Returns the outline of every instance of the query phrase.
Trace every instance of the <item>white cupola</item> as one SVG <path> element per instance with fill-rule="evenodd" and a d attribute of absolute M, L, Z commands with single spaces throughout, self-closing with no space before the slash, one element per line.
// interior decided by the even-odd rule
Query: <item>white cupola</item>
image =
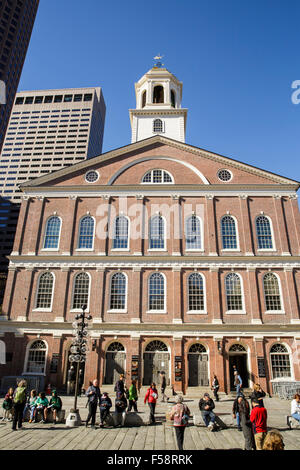
<path fill-rule="evenodd" d="M 182 90 L 182 82 L 178 81 L 176 77 L 163 67 L 160 61 L 161 57 L 154 57 L 158 60 L 152 69 L 147 72 L 135 85 L 136 101 L 136 109 L 129 109 L 132 132 L 131 143 L 135 142 L 157 135 L 161 135 L 178 141 L 185 142 L 185 133 L 187 113 L 187 109 L 181 108 Z"/>

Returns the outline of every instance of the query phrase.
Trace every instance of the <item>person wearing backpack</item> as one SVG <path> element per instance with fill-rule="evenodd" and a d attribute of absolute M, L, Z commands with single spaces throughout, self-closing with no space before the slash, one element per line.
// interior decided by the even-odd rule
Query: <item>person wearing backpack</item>
<path fill-rule="evenodd" d="M 149 388 L 147 389 L 144 401 L 144 404 L 148 403 L 150 409 L 149 424 L 150 425 L 155 424 L 155 410 L 156 404 L 158 397 L 158 393 L 156 388 L 156 384 L 153 382 Z"/>
<path fill-rule="evenodd" d="M 26 380 L 20 380 L 18 383 L 18 387 L 15 389 L 13 397 L 13 405 L 14 413 L 13 417 L 12 430 L 17 430 L 17 423 L 20 430 L 22 428 L 23 414 L 25 405 L 27 400 L 27 396 L 26 392 L 27 384 Z"/>
<path fill-rule="evenodd" d="M 174 429 L 175 429 L 178 448 L 179 450 L 183 450 L 183 446 L 184 436 L 185 427 L 188 425 L 188 421 L 190 416 L 190 411 L 187 406 L 183 404 L 183 398 L 181 395 L 177 395 L 175 401 L 176 399 L 176 405 L 172 407 L 170 414 L 170 419 L 174 421 Z"/>

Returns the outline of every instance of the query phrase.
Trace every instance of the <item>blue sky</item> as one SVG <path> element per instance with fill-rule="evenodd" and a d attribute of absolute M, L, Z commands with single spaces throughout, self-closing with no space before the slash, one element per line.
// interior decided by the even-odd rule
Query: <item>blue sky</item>
<path fill-rule="evenodd" d="M 131 136 L 128 108 L 135 108 L 134 83 L 154 65 L 153 57 L 159 53 L 164 54 L 163 63 L 183 84 L 183 97 L 182 106 L 188 108 L 186 143 L 224 155 L 300 181 L 300 104 L 296 105 L 291 102 L 292 89 L 291 85 L 294 80 L 300 80 L 299 39 L 300 2 L 296 0 L 166 0 L 159 2 L 113 0 L 109 1 L 87 0 L 40 0 L 40 5 L 18 90 L 29 90 L 92 86 L 102 86 L 107 108 L 103 152 L 129 144 Z"/>

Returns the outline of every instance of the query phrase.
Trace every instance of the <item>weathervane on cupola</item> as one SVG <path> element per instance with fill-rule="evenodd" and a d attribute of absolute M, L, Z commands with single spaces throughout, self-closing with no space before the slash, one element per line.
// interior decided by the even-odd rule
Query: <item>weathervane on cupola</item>
<path fill-rule="evenodd" d="M 161 59 L 164 57 L 159 54 L 158 55 L 154 57 L 154 59 L 156 62 L 154 65 L 154 67 L 161 68 L 164 64 L 161 63 Z"/>

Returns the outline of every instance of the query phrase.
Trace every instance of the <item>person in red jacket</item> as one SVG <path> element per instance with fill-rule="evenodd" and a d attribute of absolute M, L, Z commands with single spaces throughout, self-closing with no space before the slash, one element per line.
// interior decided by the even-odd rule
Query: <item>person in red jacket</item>
<path fill-rule="evenodd" d="M 256 450 L 262 450 L 265 437 L 267 433 L 267 410 L 262 406 L 260 404 L 259 400 L 256 398 L 252 400 L 252 410 L 250 416 L 250 420 L 252 423 L 255 441 L 256 446 Z"/>
<path fill-rule="evenodd" d="M 158 393 L 156 388 L 156 384 L 153 382 L 149 388 L 147 389 L 144 401 L 145 405 L 148 400 L 149 409 L 150 407 L 149 425 L 155 424 L 155 408 L 158 397 Z"/>

